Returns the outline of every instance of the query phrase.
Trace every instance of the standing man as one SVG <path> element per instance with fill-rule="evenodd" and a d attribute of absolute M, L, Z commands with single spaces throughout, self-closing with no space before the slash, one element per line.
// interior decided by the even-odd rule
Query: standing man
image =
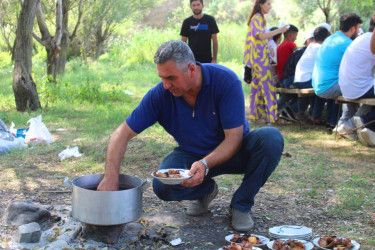
<path fill-rule="evenodd" d="M 153 181 L 153 188 L 156 195 L 161 199 L 167 201 L 191 200 L 186 213 L 190 216 L 198 216 L 207 212 L 209 205 L 218 193 L 218 186 L 213 177 L 225 174 L 241 174 L 243 178 L 241 184 L 234 193 L 230 202 L 231 222 L 233 228 L 238 231 L 249 231 L 254 225 L 250 212 L 255 202 L 255 196 L 279 163 L 284 146 L 282 135 L 275 127 L 263 127 L 250 131 L 245 115 L 245 109 L 244 96 L 241 82 L 233 71 L 223 66 L 215 64 L 203 64 L 196 62 L 192 52 L 185 42 L 174 40 L 162 44 L 153 58 L 161 81 L 146 94 L 139 105 L 132 113 L 117 129 L 112 135 L 108 146 L 104 178 L 98 186 L 98 191 L 118 190 L 121 161 L 124 156 L 128 143 L 132 138 L 157 122 L 175 139 L 178 145 L 162 162 L 159 169 L 181 168 L 190 170 L 189 173 L 192 177 L 178 185 L 166 185 L 155 179 Z"/>
<path fill-rule="evenodd" d="M 216 63 L 217 59 L 218 47 L 217 34 L 219 31 L 215 20 L 212 16 L 202 13 L 203 6 L 203 0 L 190 0 L 190 7 L 193 11 L 193 15 L 188 18 L 184 20 L 181 30 L 180 34 L 182 38 L 182 41 L 187 42 L 193 53 L 196 60 L 201 63 Z M 213 50 L 211 53 L 211 41 L 212 40 Z"/>

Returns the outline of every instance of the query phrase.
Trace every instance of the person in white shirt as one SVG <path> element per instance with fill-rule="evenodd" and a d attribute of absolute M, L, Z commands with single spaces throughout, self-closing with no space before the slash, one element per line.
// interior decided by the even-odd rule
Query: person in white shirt
<path fill-rule="evenodd" d="M 375 80 L 374 76 L 375 70 L 375 55 L 370 52 L 370 43 L 375 24 L 374 20 L 371 18 L 369 32 L 363 34 L 355 39 L 345 52 L 340 65 L 339 76 L 339 84 L 343 97 L 350 99 L 369 98 L 375 98 L 374 89 Z M 352 118 L 356 113 L 358 116 L 365 115 L 371 108 L 366 105 L 359 106 L 358 104 L 348 103 L 343 105 L 343 113 L 339 121 L 337 128 L 337 132 L 345 134 L 350 133 L 355 126 Z M 357 139 L 355 132 L 354 134 L 345 137 L 349 137 L 352 139 Z"/>
<path fill-rule="evenodd" d="M 313 39 L 308 46 L 300 59 L 297 64 L 296 67 L 294 79 L 294 83 L 292 85 L 293 88 L 303 89 L 308 88 L 312 88 L 312 73 L 314 68 L 315 60 L 316 55 L 321 45 L 324 41 L 330 34 L 329 30 L 325 26 L 321 25 L 314 30 L 313 35 Z M 310 118 L 313 123 L 319 124 L 321 123 L 320 118 L 322 114 L 325 103 L 325 99 L 316 96 L 311 99 L 306 101 L 299 104 L 302 110 L 306 110 L 310 102 L 312 113 Z"/>

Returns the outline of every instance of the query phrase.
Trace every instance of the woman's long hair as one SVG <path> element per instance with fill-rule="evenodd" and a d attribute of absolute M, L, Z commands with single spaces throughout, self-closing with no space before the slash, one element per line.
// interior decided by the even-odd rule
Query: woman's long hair
<path fill-rule="evenodd" d="M 263 14 L 261 10 L 261 8 L 260 4 L 264 4 L 267 0 L 256 0 L 253 7 L 252 11 L 248 19 L 247 24 L 249 26 L 250 26 L 251 20 L 253 16 L 257 13 L 260 13 L 262 17 L 264 23 L 266 26 L 266 21 Z"/>

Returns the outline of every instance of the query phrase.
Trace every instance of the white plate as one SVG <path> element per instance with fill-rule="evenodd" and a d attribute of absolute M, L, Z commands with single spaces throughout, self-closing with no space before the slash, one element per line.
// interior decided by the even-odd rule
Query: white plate
<path fill-rule="evenodd" d="M 360 249 L 360 244 L 357 242 L 353 240 L 351 240 L 351 242 L 354 246 L 354 247 L 347 249 L 350 250 L 356 250 Z M 318 242 L 320 238 L 321 237 L 318 237 L 313 240 L 314 245 L 318 247 L 319 249 L 323 249 L 332 250 L 327 248 L 321 247 L 318 243 Z M 338 238 L 342 238 L 344 237 L 340 237 Z"/>
<path fill-rule="evenodd" d="M 270 240 L 266 237 L 259 235 L 251 234 L 251 236 L 255 236 L 259 238 L 262 242 L 262 244 L 256 244 L 253 246 L 262 246 L 267 244 Z M 231 240 L 234 236 L 234 234 L 230 234 L 230 235 L 225 236 L 225 240 L 229 242 L 231 242 Z M 235 243 L 239 245 L 242 243 Z M 240 234 L 242 236 L 245 234 L 242 234 L 244 233 Z"/>
<path fill-rule="evenodd" d="M 269 229 L 269 234 L 276 238 L 302 238 L 309 237 L 312 233 L 312 229 L 304 226 L 292 225 L 283 225 L 281 226 L 273 227 Z"/>
<path fill-rule="evenodd" d="M 256 247 L 252 247 L 252 250 L 263 250 L 260 248 Z M 221 248 L 217 249 L 219 250 L 223 250 L 222 246 Z"/>
<path fill-rule="evenodd" d="M 180 175 L 184 176 L 180 178 L 164 178 L 158 177 L 154 175 L 154 172 L 151 173 L 151 176 L 156 179 L 157 179 L 161 182 L 165 184 L 171 185 L 175 185 L 179 184 L 183 181 L 192 177 L 188 175 L 189 170 L 181 169 L 174 169 L 172 170 L 176 170 L 180 171 Z M 160 169 L 162 170 L 158 170 L 157 173 L 161 173 L 160 172 L 164 173 L 169 172 L 167 171 L 171 169 Z"/>
<path fill-rule="evenodd" d="M 303 240 L 297 239 L 293 239 L 299 241 L 305 244 L 305 250 L 310 250 L 314 248 L 314 246 L 311 242 Z M 273 249 L 272 247 L 275 241 L 274 240 L 267 243 L 267 247 L 272 250 Z M 282 239 L 280 240 L 286 241 L 289 239 Z"/>

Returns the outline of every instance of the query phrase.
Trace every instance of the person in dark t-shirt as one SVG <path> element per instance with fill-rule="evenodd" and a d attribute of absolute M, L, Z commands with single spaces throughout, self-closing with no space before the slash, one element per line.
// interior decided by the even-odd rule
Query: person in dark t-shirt
<path fill-rule="evenodd" d="M 203 0 L 190 0 L 190 7 L 193 11 L 193 15 L 183 21 L 182 27 L 180 33 L 183 42 L 187 42 L 193 53 L 196 61 L 203 63 L 216 63 L 217 59 L 218 47 L 217 34 L 219 31 L 214 17 L 202 13 L 203 6 Z M 211 51 L 211 39 L 212 43 L 213 51 Z"/>

